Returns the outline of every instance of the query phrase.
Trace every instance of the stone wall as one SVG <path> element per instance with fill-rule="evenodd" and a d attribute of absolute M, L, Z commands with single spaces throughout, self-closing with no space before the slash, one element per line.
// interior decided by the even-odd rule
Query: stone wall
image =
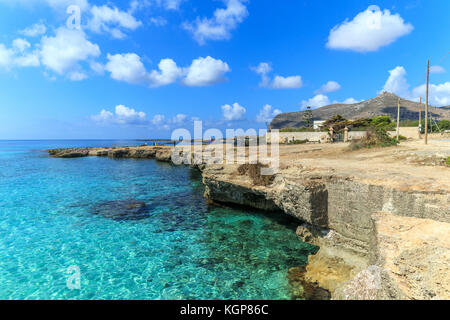
<path fill-rule="evenodd" d="M 329 136 L 327 132 L 280 132 L 279 135 L 280 140 L 279 143 L 288 143 L 297 140 L 308 140 L 309 142 L 324 143 L 329 142 Z M 360 139 L 366 135 L 366 131 L 349 131 L 349 140 Z M 266 136 L 268 142 L 271 142 L 271 138 L 270 134 Z"/>
<path fill-rule="evenodd" d="M 400 127 L 400 135 L 405 137 L 409 139 L 419 139 L 420 136 L 419 135 L 418 128 L 416 127 Z M 394 137 L 396 137 L 397 132 L 395 131 L 390 131 L 389 134 Z"/>

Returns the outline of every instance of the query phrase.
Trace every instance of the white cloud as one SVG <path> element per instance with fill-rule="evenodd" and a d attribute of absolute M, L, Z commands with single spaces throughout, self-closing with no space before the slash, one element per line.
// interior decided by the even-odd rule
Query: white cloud
<path fill-rule="evenodd" d="M 261 87 L 268 87 L 270 82 L 270 77 L 269 79 L 268 75 L 272 70 L 272 68 L 270 64 L 266 62 L 262 62 L 256 67 L 251 67 L 251 71 L 252 69 L 253 71 L 261 76 L 261 81 L 259 85 Z"/>
<path fill-rule="evenodd" d="M 113 120 L 114 118 L 114 114 L 109 111 L 102 109 L 102 111 L 97 115 L 95 115 L 91 117 L 94 121 L 99 122 L 109 122 Z"/>
<path fill-rule="evenodd" d="M 347 98 L 347 99 L 343 101 L 343 104 L 355 104 L 361 102 L 361 100 L 357 100 L 352 97 L 351 98 Z"/>
<path fill-rule="evenodd" d="M 161 27 L 167 25 L 168 21 L 162 17 L 151 17 L 149 21 L 150 21 L 150 23 L 158 27 Z"/>
<path fill-rule="evenodd" d="M 119 81 L 123 81 L 134 84 L 139 83 L 146 81 L 148 77 L 146 69 L 141 60 L 139 56 L 133 53 L 129 53 L 125 54 L 107 55 L 108 62 L 104 68 L 111 73 L 111 78 Z"/>
<path fill-rule="evenodd" d="M 409 97 L 410 95 L 409 89 L 409 85 L 406 79 L 406 70 L 401 66 L 397 66 L 397 67 L 389 71 L 389 77 L 384 86 L 382 91 L 387 91 L 393 93 L 402 97 Z"/>
<path fill-rule="evenodd" d="M 351 97 L 346 99 L 343 101 L 339 101 L 335 100 L 334 99 L 333 104 L 355 104 L 360 102 L 363 100 L 356 100 L 355 98 Z"/>
<path fill-rule="evenodd" d="M 246 109 L 237 103 L 234 103 L 232 106 L 228 104 L 224 105 L 221 107 L 224 119 L 228 121 L 242 120 L 244 117 L 246 113 Z"/>
<path fill-rule="evenodd" d="M 303 100 L 302 102 L 302 106 L 304 107 L 311 106 L 313 109 L 322 107 L 328 105 L 332 104 L 331 103 L 328 97 L 322 94 L 319 94 L 313 97 L 308 100 Z"/>
<path fill-rule="evenodd" d="M 135 109 L 129 108 L 123 105 L 119 105 L 115 107 L 115 113 L 113 113 L 104 109 L 97 115 L 91 117 L 94 121 L 106 124 L 111 124 L 132 125 L 142 125 L 147 123 L 146 116 L 145 112 L 137 112 Z"/>
<path fill-rule="evenodd" d="M 68 6 L 72 5 L 76 5 L 80 7 L 83 10 L 87 9 L 89 6 L 88 0 L 44 0 L 52 7 L 58 9 L 63 9 L 65 10 Z M 28 0 L 21 0 L 24 1 L 30 1 Z"/>
<path fill-rule="evenodd" d="M 438 106 L 450 106 L 450 82 L 446 82 L 441 84 L 436 85 L 434 84 L 430 84 L 429 89 L 429 100 L 431 105 Z M 424 98 L 426 95 L 426 85 L 424 84 L 413 88 L 411 96 L 416 99 L 421 96 Z"/>
<path fill-rule="evenodd" d="M 250 67 L 253 71 L 261 76 L 261 81 L 259 85 L 261 87 L 266 87 L 274 89 L 292 89 L 299 88 L 303 86 L 302 78 L 298 75 L 294 76 L 284 77 L 276 75 L 271 82 L 270 78 L 268 74 L 273 70 L 269 63 L 265 62 L 261 62 L 257 67 Z"/>
<path fill-rule="evenodd" d="M 152 120 L 151 119 L 152 124 L 159 126 L 163 124 L 165 120 L 165 116 L 163 115 L 158 114 L 154 116 Z"/>
<path fill-rule="evenodd" d="M 183 114 L 177 114 L 176 116 L 172 118 L 171 123 L 176 124 L 181 124 L 185 122 L 187 118 L 187 115 Z"/>
<path fill-rule="evenodd" d="M 445 73 L 447 71 L 442 67 L 437 65 L 435 66 L 431 66 L 430 69 L 430 73 L 435 74 L 441 73 Z"/>
<path fill-rule="evenodd" d="M 176 82 L 179 77 L 183 75 L 183 70 L 177 67 L 176 63 L 171 59 L 162 59 L 158 65 L 159 71 L 154 70 L 149 74 L 150 86 L 157 87 L 167 85 Z"/>
<path fill-rule="evenodd" d="M 96 73 L 101 75 L 103 74 L 105 70 L 105 66 L 98 62 L 92 61 L 90 64 L 90 68 Z"/>
<path fill-rule="evenodd" d="M 149 85 L 151 87 L 158 87 L 175 83 L 178 79 L 183 78 L 182 83 L 188 86 L 205 86 L 224 81 L 224 73 L 231 71 L 227 63 L 210 57 L 194 59 L 190 67 L 180 69 L 172 59 L 162 59 L 158 66 L 159 70 L 154 70 L 150 72 L 147 71 L 139 56 L 133 53 L 124 54 L 107 55 L 108 61 L 104 69 L 111 73 L 111 78 L 117 80 L 135 84 L 142 83 Z"/>
<path fill-rule="evenodd" d="M 402 66 L 398 66 L 394 69 L 389 71 L 390 75 L 384 86 L 383 90 L 393 93 L 403 98 L 415 101 L 418 101 L 420 96 L 425 99 L 426 93 L 426 84 L 419 85 L 411 90 L 408 90 L 410 86 L 406 78 L 406 70 Z M 430 104 L 438 107 L 443 106 L 450 105 L 450 82 L 446 82 L 441 84 L 434 84 L 430 83 L 429 90 L 429 100 Z"/>
<path fill-rule="evenodd" d="M 56 29 L 56 35 L 53 37 L 44 36 L 41 41 L 41 48 L 40 53 L 43 65 L 60 75 L 66 75 L 73 80 L 79 80 L 86 77 L 80 77 L 81 74 L 84 74 L 80 65 L 81 62 L 95 58 L 101 54 L 98 45 L 92 43 L 86 39 L 85 33 L 81 30 L 62 28 Z"/>
<path fill-rule="evenodd" d="M 14 62 L 17 66 L 22 67 L 36 67 L 40 66 L 40 62 L 38 52 L 34 51 L 34 52 L 18 56 L 14 59 Z"/>
<path fill-rule="evenodd" d="M 188 86 L 204 86 L 211 85 L 216 83 L 225 81 L 224 74 L 231 71 L 227 63 L 223 62 L 222 60 L 218 60 L 208 56 L 209 57 L 195 59 L 187 70 L 187 74 L 183 81 L 184 84 Z"/>
<path fill-rule="evenodd" d="M 115 109 L 116 117 L 118 122 L 122 124 L 136 124 L 144 122 L 146 118 L 146 114 L 143 112 L 137 112 L 133 109 L 127 107 L 123 105 L 117 105 Z"/>
<path fill-rule="evenodd" d="M 121 11 L 116 7 L 109 7 L 105 5 L 99 7 L 94 5 L 91 9 L 92 18 L 88 24 L 88 28 L 92 31 L 97 33 L 106 32 L 111 34 L 114 38 L 121 39 L 125 37 L 125 35 L 121 29 L 131 30 L 135 30 L 143 24 L 135 18 L 130 12 Z"/>
<path fill-rule="evenodd" d="M 212 18 L 203 18 L 197 17 L 196 21 L 192 23 L 184 23 L 184 28 L 192 33 L 195 39 L 199 44 L 203 44 L 208 40 L 228 40 L 231 36 L 231 31 L 235 29 L 248 15 L 248 11 L 244 3 L 247 0 L 222 0 L 225 2 L 226 8 L 216 9 Z"/>
<path fill-rule="evenodd" d="M 283 112 L 279 109 L 274 109 L 271 105 L 267 104 L 262 108 L 256 118 L 256 121 L 262 123 L 266 123 L 271 122 L 273 118 Z"/>
<path fill-rule="evenodd" d="M 0 0 L 0 3 L 4 3 L 12 5 L 18 5 L 16 4 L 28 6 L 41 4 L 45 4 L 53 8 L 53 9 L 64 10 L 69 6 L 72 5 L 76 5 L 80 7 L 83 11 L 89 7 L 89 4 L 87 0 Z"/>
<path fill-rule="evenodd" d="M 0 44 L 0 66 L 2 69 L 6 69 L 8 70 L 11 68 L 13 59 L 14 57 L 14 53 L 12 49 L 10 49 L 6 48 L 3 44 Z"/>
<path fill-rule="evenodd" d="M 170 119 L 166 120 L 165 116 L 160 114 L 156 114 L 152 119 L 150 122 L 155 126 L 159 128 L 165 129 L 169 129 L 173 126 L 181 125 L 185 123 L 188 117 L 187 115 L 183 114 L 178 114 L 173 117 Z"/>
<path fill-rule="evenodd" d="M 328 81 L 326 84 L 322 85 L 320 89 L 315 91 L 316 94 L 324 94 L 332 92 L 335 92 L 341 89 L 341 88 L 340 84 L 335 81 Z"/>
<path fill-rule="evenodd" d="M 271 85 L 271 88 L 276 89 L 292 89 L 299 88 L 303 85 L 301 76 L 292 76 L 288 77 L 276 76 L 275 77 Z"/>
<path fill-rule="evenodd" d="M 36 67 L 40 65 L 39 55 L 36 50 L 29 52 L 31 45 L 28 41 L 18 38 L 13 41 L 11 48 L 7 48 L 4 44 L 0 44 L 0 68 L 8 71 L 16 67 Z"/>
<path fill-rule="evenodd" d="M 180 4 L 185 0 L 156 0 L 157 4 L 164 7 L 165 9 L 170 10 L 178 10 L 180 6 Z"/>
<path fill-rule="evenodd" d="M 20 38 L 13 40 L 13 48 L 18 51 L 20 52 L 24 52 L 27 49 L 31 47 L 31 45 L 27 40 Z"/>
<path fill-rule="evenodd" d="M 42 23 L 37 23 L 19 32 L 22 34 L 29 37 L 34 37 L 39 36 L 45 34 L 47 30 L 46 26 Z"/>
<path fill-rule="evenodd" d="M 408 34 L 413 30 L 413 26 L 409 23 L 405 23 L 402 17 L 398 14 L 393 14 L 388 10 L 381 11 L 378 6 L 370 6 L 365 11 L 361 12 L 350 21 L 348 19 L 333 28 L 330 32 L 327 44 L 327 47 L 332 49 L 349 50 L 360 52 L 376 51 L 381 47 L 389 45 L 399 38 Z"/>

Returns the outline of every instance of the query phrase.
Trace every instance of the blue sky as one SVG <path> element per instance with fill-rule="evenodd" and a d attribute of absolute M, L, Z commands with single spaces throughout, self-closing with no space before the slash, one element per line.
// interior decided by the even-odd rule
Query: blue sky
<path fill-rule="evenodd" d="M 265 128 L 265 123 L 278 113 L 298 111 L 309 105 L 317 107 L 336 102 L 350 103 L 371 98 L 383 90 L 391 91 L 409 99 L 415 99 L 424 94 L 426 59 L 431 59 L 431 101 L 435 106 L 450 105 L 450 57 L 439 62 L 449 50 L 450 2 L 446 0 L 387 1 L 332 1 L 206 0 L 202 1 L 182 0 L 110 1 L 76 0 L 0 0 L 0 139 L 72 139 L 169 137 L 174 128 L 191 128 L 193 119 L 203 119 L 205 127 L 230 128 Z M 81 14 L 80 26 L 77 25 L 77 7 Z"/>

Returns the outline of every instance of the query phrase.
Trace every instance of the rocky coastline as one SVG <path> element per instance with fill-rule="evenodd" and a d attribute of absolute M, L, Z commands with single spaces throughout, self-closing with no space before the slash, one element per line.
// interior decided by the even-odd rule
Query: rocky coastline
<path fill-rule="evenodd" d="M 332 299 L 450 299 L 450 169 L 443 166 L 421 166 L 405 162 L 404 153 L 411 159 L 414 148 L 410 146 L 394 149 L 386 155 L 386 151 L 372 151 L 368 153 L 343 153 L 343 146 L 310 149 L 307 145 L 281 149 L 280 169 L 270 185 L 255 185 L 249 176 L 239 174 L 239 165 L 229 164 L 201 164 L 195 166 L 201 171 L 206 189 L 205 196 L 210 201 L 248 206 L 260 209 L 288 214 L 298 219 L 297 235 L 304 241 L 318 245 L 320 249 L 316 255 L 310 256 L 309 263 L 302 272 L 295 269 L 288 271 L 291 277 L 301 274 L 301 278 L 329 291 Z M 152 159 L 170 162 L 173 147 L 143 147 L 68 149 L 47 150 L 52 157 L 67 158 L 98 156 L 117 158 Z"/>

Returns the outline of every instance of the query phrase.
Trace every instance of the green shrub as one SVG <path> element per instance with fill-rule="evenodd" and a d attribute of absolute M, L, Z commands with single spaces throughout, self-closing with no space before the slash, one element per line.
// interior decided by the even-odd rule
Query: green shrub
<path fill-rule="evenodd" d="M 303 126 L 305 127 L 295 128 L 283 128 L 278 131 L 286 133 L 293 132 L 314 132 L 315 130 L 311 127 Z"/>
<path fill-rule="evenodd" d="M 399 143 L 396 138 L 390 137 L 385 128 L 381 127 L 372 129 L 367 132 L 366 136 L 361 139 L 353 141 L 350 146 L 350 150 L 356 150 L 364 148 L 383 147 L 395 146 Z"/>
<path fill-rule="evenodd" d="M 447 166 L 449 166 L 450 168 L 450 157 L 447 157 L 446 162 L 445 162 Z"/>
<path fill-rule="evenodd" d="M 444 131 L 446 130 L 450 130 L 450 120 L 442 120 L 437 123 L 437 124 L 439 128 L 439 129 Z"/>
<path fill-rule="evenodd" d="M 392 121 L 390 117 L 386 115 L 387 116 L 379 116 L 372 118 L 370 125 L 376 127 L 383 127 L 391 124 L 392 122 Z"/>

